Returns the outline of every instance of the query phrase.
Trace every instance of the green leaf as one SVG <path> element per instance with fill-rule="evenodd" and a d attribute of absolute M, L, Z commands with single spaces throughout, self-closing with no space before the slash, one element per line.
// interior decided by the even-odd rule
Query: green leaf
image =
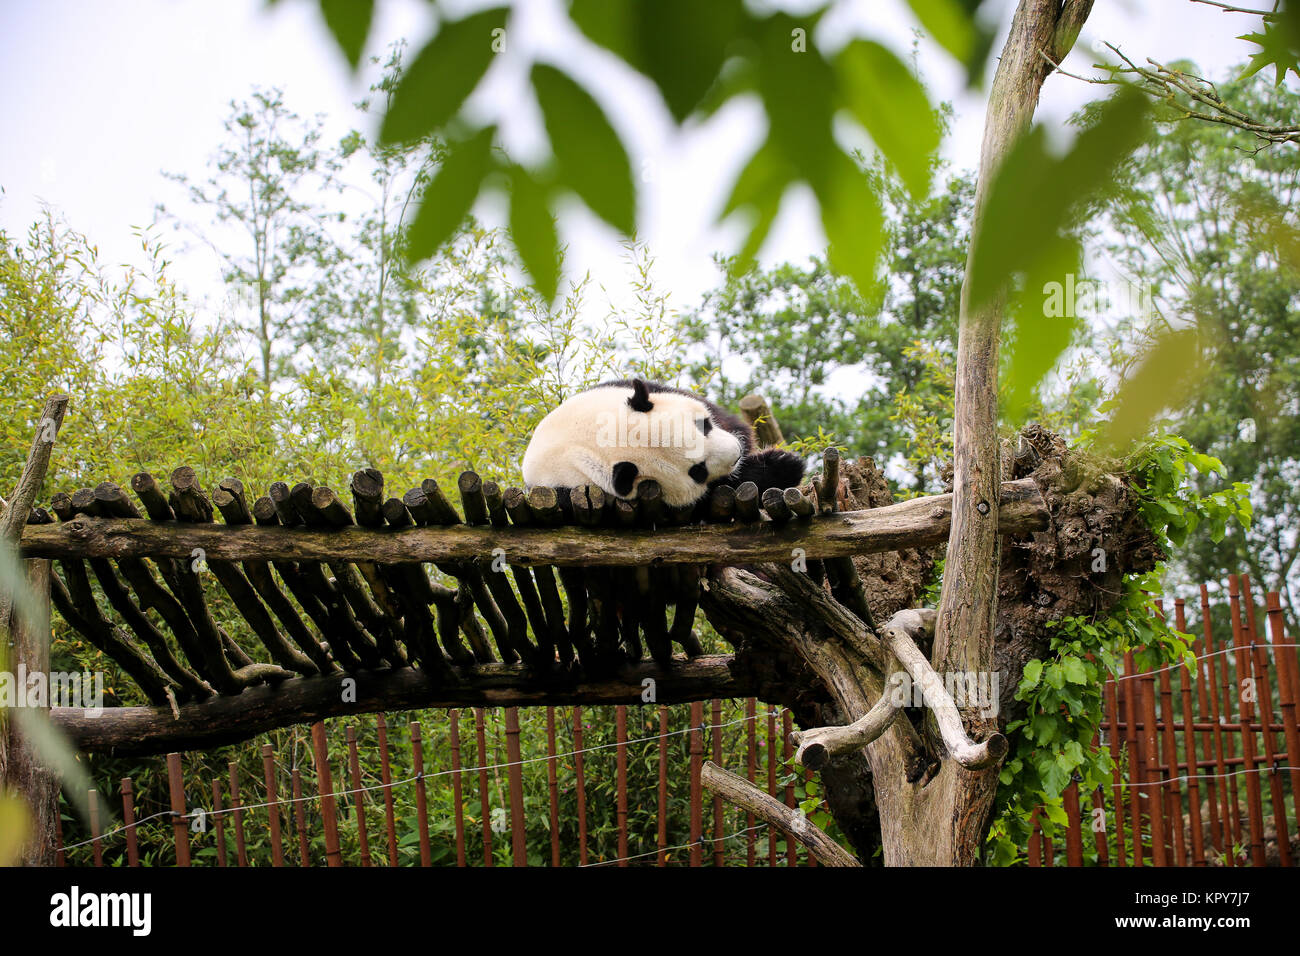
<path fill-rule="evenodd" d="M 1195 387 L 1207 370 L 1195 329 L 1165 330 L 1158 338 L 1139 367 L 1120 384 L 1115 401 L 1115 412 L 1098 437 L 1098 445 L 1115 450 L 1124 449 L 1147 432 L 1153 419 L 1165 408 L 1177 406 Z"/>
<path fill-rule="evenodd" d="M 751 267 L 779 211 L 781 200 L 791 180 L 791 170 L 769 138 L 754 154 L 738 176 L 733 186 L 731 194 L 719 216 L 719 223 L 738 212 L 748 212 L 751 218 L 749 229 L 741 250 L 729 263 L 729 271 L 733 276 L 743 274 Z"/>
<path fill-rule="evenodd" d="M 1275 67 L 1275 86 L 1281 86 L 1288 72 L 1293 72 L 1300 77 L 1300 53 L 1288 32 L 1281 24 L 1265 21 L 1263 33 L 1253 33 L 1236 37 L 1253 43 L 1262 49 L 1252 55 L 1241 75 L 1241 79 L 1251 76 L 1270 66 Z"/>
<path fill-rule="evenodd" d="M 1069 682 L 1077 684 L 1084 684 L 1088 682 L 1087 674 L 1084 662 L 1080 659 L 1076 657 L 1067 657 L 1063 659 L 1062 664 L 1065 676 Z"/>
<path fill-rule="evenodd" d="M 983 73 L 984 63 L 993 42 L 992 32 L 981 27 L 974 17 L 981 0 L 908 0 L 909 6 L 928 34 L 966 68 L 970 85 L 975 85 Z"/>
<path fill-rule="evenodd" d="M 922 199 L 929 195 L 933 158 L 940 145 L 941 127 L 923 86 L 904 62 L 882 45 L 869 40 L 854 40 L 834 59 L 842 90 L 850 109 L 915 198 Z"/>
<path fill-rule="evenodd" d="M 555 222 L 549 209 L 548 190 L 521 167 L 513 167 L 511 178 L 510 232 L 523 264 L 531 277 L 536 288 L 548 304 L 553 302 L 558 290 L 560 263 L 559 245 Z"/>
<path fill-rule="evenodd" d="M 407 258 L 413 262 L 427 258 L 435 253 L 453 234 L 470 212 L 484 179 L 493 167 L 491 148 L 496 126 L 489 126 L 480 130 L 467 140 L 452 145 L 442 165 L 422 194 L 420 207 L 407 233 Z"/>
<path fill-rule="evenodd" d="M 1041 678 L 1043 667 L 1043 662 L 1038 659 L 1032 659 L 1025 665 L 1022 684 L 1024 687 L 1024 682 L 1028 682 L 1029 687 L 1037 686 Z"/>
<path fill-rule="evenodd" d="M 884 218 L 879 199 L 863 171 L 839 149 L 834 149 L 827 158 L 829 168 L 824 182 L 812 184 L 819 201 L 823 224 L 829 243 L 828 255 L 830 264 L 836 271 L 853 279 L 861 294 L 869 296 L 878 283 L 877 271 L 884 245 Z"/>
<path fill-rule="evenodd" d="M 635 230 L 636 198 L 629 159 L 619 137 L 594 99 L 568 76 L 551 66 L 539 64 L 533 67 L 532 80 L 541 108 L 548 136 L 558 164 L 560 182 L 578 194 L 593 212 L 620 231 L 630 235 Z"/>
<path fill-rule="evenodd" d="M 458 111 L 486 72 L 492 60 L 505 23 L 508 8 L 496 7 L 456 21 L 443 23 L 434 37 L 416 56 L 403 75 L 381 127 L 380 141 L 387 144 L 417 141 L 440 130 Z"/>
<path fill-rule="evenodd" d="M 608 49 L 654 82 L 675 120 L 681 123 L 701 102 L 716 83 L 729 48 L 739 33 L 744 10 L 740 0 L 709 0 L 708 4 L 693 0 L 573 0 L 569 13 L 574 23 L 594 42 Z"/>
<path fill-rule="evenodd" d="M 1082 254 L 1078 241 L 1059 236 L 1049 241 L 1037 257 L 1036 265 L 1025 278 L 1021 289 L 1009 305 L 1009 361 L 1006 378 L 1008 388 L 1005 413 L 1010 421 L 1018 421 L 1033 401 L 1043 379 L 1055 366 L 1069 346 L 1082 322 L 1079 310 L 1066 303 L 1063 308 L 1055 308 L 1056 300 L 1068 297 L 1068 291 L 1080 269 Z"/>
<path fill-rule="evenodd" d="M 1048 154 L 1043 128 L 1036 126 L 1015 143 L 997 171 L 972 237 L 972 262 L 968 280 L 971 308 L 980 309 L 1005 290 L 1012 276 L 1028 274 L 1061 255 L 1060 236 L 1071 224 L 1071 214 L 1112 182 L 1117 166 L 1134 150 L 1149 127 L 1149 104 L 1143 95 L 1125 87 L 1103 105 L 1094 124 L 1079 134 L 1069 151 L 1059 159 Z"/>
<path fill-rule="evenodd" d="M 353 71 L 358 67 L 370 29 L 373 15 L 374 0 L 320 0 L 321 12 L 327 26 L 346 57 Z"/>
<path fill-rule="evenodd" d="M 835 73 L 811 41 L 816 19 L 799 19 L 783 14 L 774 14 L 763 23 L 759 38 L 758 86 L 769 121 L 769 138 L 794 168 L 797 176 L 808 181 L 815 190 L 829 188 L 833 156 L 839 152 L 832 135 L 832 120 L 837 87 Z"/>

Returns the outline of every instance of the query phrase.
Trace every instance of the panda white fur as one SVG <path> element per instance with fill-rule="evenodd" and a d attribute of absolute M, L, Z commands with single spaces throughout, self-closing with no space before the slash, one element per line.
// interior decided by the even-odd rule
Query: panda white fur
<path fill-rule="evenodd" d="M 791 452 L 771 449 L 757 452 L 753 429 L 745 420 L 688 391 L 636 379 L 606 382 L 571 397 L 547 415 L 535 430 L 523 458 L 522 469 L 525 485 L 569 488 L 590 484 L 620 498 L 635 499 L 638 484 L 652 478 L 660 485 L 665 503 L 675 508 L 695 504 L 713 485 L 754 481 L 759 489 L 795 487 L 803 478 L 804 462 Z"/>

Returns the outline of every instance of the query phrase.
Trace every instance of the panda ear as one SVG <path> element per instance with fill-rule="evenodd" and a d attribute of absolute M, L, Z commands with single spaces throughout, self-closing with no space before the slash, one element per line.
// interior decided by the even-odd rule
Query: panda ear
<path fill-rule="evenodd" d="M 634 463 L 626 461 L 619 461 L 612 468 L 612 486 L 615 493 L 622 497 L 627 497 L 632 491 L 638 472 L 638 468 Z"/>
<path fill-rule="evenodd" d="M 634 412 L 649 412 L 654 407 L 649 397 L 649 393 L 645 380 L 636 379 L 632 381 L 633 394 L 628 400 L 628 404 Z"/>

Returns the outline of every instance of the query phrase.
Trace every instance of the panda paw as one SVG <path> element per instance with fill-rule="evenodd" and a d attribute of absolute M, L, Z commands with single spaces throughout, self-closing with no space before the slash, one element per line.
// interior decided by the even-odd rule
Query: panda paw
<path fill-rule="evenodd" d="M 747 481 L 754 481 L 760 493 L 769 488 L 785 489 L 798 486 L 802 482 L 805 470 L 805 462 L 801 457 L 789 451 L 781 449 L 769 449 L 752 454 L 743 460 L 739 468 L 727 479 L 726 484 L 737 486 Z"/>

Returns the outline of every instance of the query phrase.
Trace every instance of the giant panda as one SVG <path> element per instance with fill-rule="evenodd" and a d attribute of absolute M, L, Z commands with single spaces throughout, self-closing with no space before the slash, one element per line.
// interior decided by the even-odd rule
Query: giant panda
<path fill-rule="evenodd" d="M 525 485 L 570 488 L 591 483 L 611 495 L 630 500 L 636 498 L 639 483 L 652 478 L 660 485 L 665 503 L 677 509 L 696 504 L 713 486 L 754 481 L 760 492 L 770 487 L 787 488 L 800 484 L 806 467 L 800 456 L 778 449 L 757 450 L 754 430 L 744 419 L 691 392 L 659 383 L 635 379 L 608 381 L 572 396 L 544 417 L 535 430 L 523 457 L 522 469 Z"/>

